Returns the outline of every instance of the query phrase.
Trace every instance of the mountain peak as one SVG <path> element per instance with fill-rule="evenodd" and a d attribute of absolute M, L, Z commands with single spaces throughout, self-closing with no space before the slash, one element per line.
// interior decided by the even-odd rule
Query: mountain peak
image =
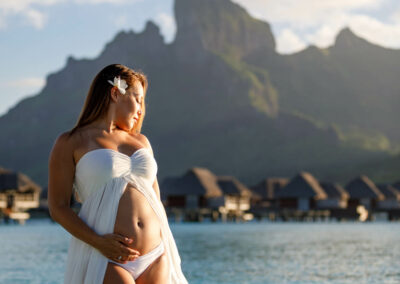
<path fill-rule="evenodd" d="M 144 33 L 149 34 L 151 34 L 160 35 L 160 31 L 159 27 L 152 21 L 151 20 L 147 21 L 145 26 Z"/>
<path fill-rule="evenodd" d="M 206 49 L 215 53 L 229 55 L 238 58 L 249 56 L 255 54 L 275 52 L 275 41 L 272 32 L 268 23 L 252 18 L 245 9 L 229 0 L 175 0 L 175 15 L 177 23 L 177 35 L 176 44 L 192 41 Z"/>
<path fill-rule="evenodd" d="M 356 35 L 350 28 L 346 27 L 345 26 L 338 34 L 336 38 L 335 45 L 335 46 L 342 47 L 356 47 L 360 45 L 370 44 L 370 43 Z"/>
<path fill-rule="evenodd" d="M 108 58 L 111 58 L 116 55 L 118 56 L 114 59 L 123 60 L 127 58 L 131 52 L 136 52 L 139 50 L 143 52 L 155 52 L 164 46 L 164 40 L 161 34 L 158 26 L 152 21 L 148 21 L 143 31 L 136 34 L 133 30 L 127 31 L 121 31 L 115 36 L 113 40 L 106 45 L 102 55 Z M 126 57 L 120 57 L 120 55 L 124 56 Z"/>

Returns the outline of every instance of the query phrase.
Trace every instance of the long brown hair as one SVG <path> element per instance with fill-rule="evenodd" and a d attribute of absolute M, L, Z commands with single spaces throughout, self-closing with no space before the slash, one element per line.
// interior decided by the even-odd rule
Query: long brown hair
<path fill-rule="evenodd" d="M 111 99 L 110 92 L 113 87 L 107 80 L 114 81 L 114 77 L 119 77 L 124 80 L 125 80 L 129 87 L 133 86 L 136 82 L 140 82 L 144 91 L 144 96 L 141 105 L 141 114 L 137 123 L 130 132 L 140 133 L 145 115 L 145 99 L 148 86 L 148 83 L 146 75 L 139 71 L 135 71 L 121 64 L 111 64 L 102 69 L 95 77 L 91 85 L 78 120 L 76 124 L 69 133 L 70 136 L 78 129 L 93 122 L 99 118 L 103 117 L 106 113 L 110 104 Z"/>

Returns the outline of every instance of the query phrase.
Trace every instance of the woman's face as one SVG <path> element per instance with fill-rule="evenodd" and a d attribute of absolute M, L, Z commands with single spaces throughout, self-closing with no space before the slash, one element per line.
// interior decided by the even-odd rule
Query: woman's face
<path fill-rule="evenodd" d="M 118 94 L 119 98 L 117 101 L 116 105 L 115 122 L 118 127 L 126 131 L 130 131 L 137 123 L 141 115 L 141 106 L 143 102 L 144 96 L 144 91 L 142 86 L 140 82 L 136 81 L 134 85 L 129 87 L 124 95 Z"/>

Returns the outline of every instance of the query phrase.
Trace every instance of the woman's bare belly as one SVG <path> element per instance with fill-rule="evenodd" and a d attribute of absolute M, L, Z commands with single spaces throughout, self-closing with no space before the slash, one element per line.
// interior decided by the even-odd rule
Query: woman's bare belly
<path fill-rule="evenodd" d="M 157 216 L 147 200 L 132 184 L 128 183 L 126 188 L 120 199 L 114 229 L 114 233 L 127 237 L 132 238 L 133 242 L 130 247 L 139 251 L 143 255 L 149 252 L 161 243 L 161 227 Z"/>

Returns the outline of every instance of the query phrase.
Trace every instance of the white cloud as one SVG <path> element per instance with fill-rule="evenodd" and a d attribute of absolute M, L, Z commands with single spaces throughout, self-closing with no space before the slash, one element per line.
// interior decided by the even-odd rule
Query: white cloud
<path fill-rule="evenodd" d="M 167 40 L 167 42 L 172 38 L 176 31 L 176 24 L 175 19 L 171 15 L 164 13 L 159 13 L 155 18 L 154 20 L 160 28 L 162 32 L 165 36 Z"/>
<path fill-rule="evenodd" d="M 394 23 L 400 23 L 400 6 L 399 9 L 394 11 L 390 17 L 390 20 Z"/>
<path fill-rule="evenodd" d="M 12 81 L 2 83 L 8 87 L 19 88 L 17 89 L 32 88 L 42 88 L 45 84 L 45 80 L 44 78 L 31 77 L 27 78 L 23 78 Z"/>
<path fill-rule="evenodd" d="M 13 81 L 1 80 L 0 85 L 2 87 L 2 91 L 0 94 L 0 102 L 1 100 L 0 109 L 0 116 L 6 113 L 10 107 L 14 106 L 22 99 L 27 97 L 27 94 L 35 94 L 39 92 L 43 88 L 45 84 L 45 78 L 29 77 L 27 78 L 20 78 Z"/>
<path fill-rule="evenodd" d="M 0 0 L 0 29 L 3 29 L 7 27 L 7 20 L 9 17 L 18 15 L 22 16 L 27 24 L 32 26 L 37 29 L 43 28 L 46 24 L 47 16 L 44 12 L 39 9 L 50 6 L 66 2 L 71 0 Z M 74 0 L 73 2 L 76 4 L 86 4 L 90 5 L 105 4 L 131 4 L 142 1 L 144 0 Z"/>
<path fill-rule="evenodd" d="M 289 29 L 286 29 L 279 33 L 279 35 L 276 40 L 277 46 L 277 50 L 278 50 L 282 53 L 293 53 L 301 50 L 305 48 L 307 44 L 303 41 L 294 33 Z"/>
<path fill-rule="evenodd" d="M 74 2 L 78 4 L 95 4 L 93 5 L 100 4 L 106 4 L 104 3 L 111 4 L 123 4 L 128 3 L 130 4 L 143 1 L 144 0 L 75 0 Z"/>
<path fill-rule="evenodd" d="M 47 16 L 42 13 L 38 11 L 33 9 L 30 9 L 25 12 L 25 14 L 27 19 L 29 23 L 37 29 L 39 29 L 43 28 L 47 19 Z"/>
<path fill-rule="evenodd" d="M 299 50 L 293 46 L 297 46 L 300 48 L 301 44 L 312 44 L 322 47 L 327 47 L 334 43 L 337 34 L 343 27 L 349 27 L 358 35 L 370 41 L 383 46 L 395 48 L 400 48 L 400 5 L 394 0 L 326 0 L 322 1 L 314 0 L 282 0 L 278 1 L 254 0 L 232 0 L 243 6 L 252 16 L 269 22 L 272 26 L 277 39 L 277 51 L 281 53 Z"/>
<path fill-rule="evenodd" d="M 120 15 L 115 17 L 114 22 L 115 26 L 119 27 L 120 28 L 126 27 L 128 23 L 128 20 L 126 15 Z"/>
<path fill-rule="evenodd" d="M 49 6 L 65 1 L 66 0 L 1 0 L 0 3 L 0 10 L 8 12 L 20 12 L 25 10 L 31 7 L 32 5 Z"/>
<path fill-rule="evenodd" d="M 340 30 L 349 25 L 351 18 L 348 14 L 344 13 L 337 12 L 336 14 L 331 17 L 326 19 L 326 21 L 317 26 L 309 32 L 304 34 L 304 37 L 307 42 L 324 48 L 329 46 L 333 44 L 335 40 L 337 34 Z"/>
<path fill-rule="evenodd" d="M 32 26 L 37 29 L 43 28 L 46 22 L 47 16 L 42 12 L 37 9 L 31 8 L 34 6 L 49 6 L 57 4 L 65 0 L 4 0 L 0 0 L 0 16 L 1 14 L 0 23 L 0 28 L 7 28 L 7 19 L 12 16 L 21 15 L 25 20 L 27 24 Z"/>
<path fill-rule="evenodd" d="M 350 28 L 356 32 L 360 36 L 374 43 L 387 47 L 400 47 L 400 22 L 390 23 L 384 23 L 373 18 L 365 15 L 359 15 L 353 18 L 349 24 Z"/>
<path fill-rule="evenodd" d="M 338 13 L 348 12 L 356 10 L 362 10 L 369 11 L 379 7 L 385 0 L 326 0 L 322 1 L 314 0 L 284 0 L 276 1 L 254 0 L 233 0 L 247 9 L 252 16 L 259 17 L 262 13 L 262 19 L 266 20 L 272 23 L 285 23 L 298 27 L 300 26 L 306 28 L 310 26 L 314 26 L 318 23 L 323 22 L 328 18 Z"/>
<path fill-rule="evenodd" d="M 4 13 L 3 14 L 0 10 L 0 29 L 5 29 L 7 25 L 6 23 L 6 19 Z"/>
<path fill-rule="evenodd" d="M 328 21 L 305 36 L 306 40 L 310 43 L 315 44 L 320 47 L 326 47 L 332 45 L 334 42 L 338 32 L 345 27 L 350 27 L 352 31 L 361 37 L 373 43 L 386 47 L 396 48 L 400 47 L 400 22 L 394 23 L 385 23 L 370 16 L 358 14 L 347 15 L 343 14 L 342 17 L 336 17 L 336 20 L 329 22 Z"/>

